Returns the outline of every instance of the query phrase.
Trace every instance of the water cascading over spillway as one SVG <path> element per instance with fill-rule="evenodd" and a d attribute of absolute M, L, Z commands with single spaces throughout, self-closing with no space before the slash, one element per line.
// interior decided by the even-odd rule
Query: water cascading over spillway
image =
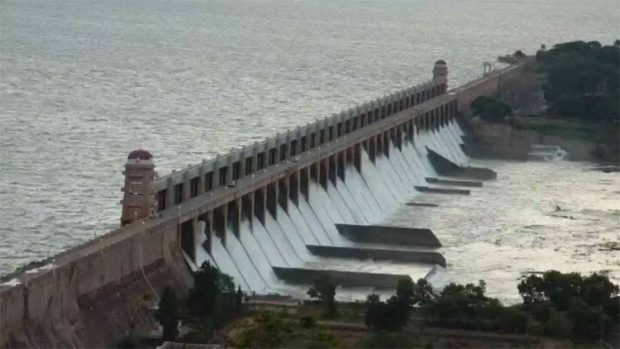
<path fill-rule="evenodd" d="M 468 161 L 459 144 L 462 133 L 458 124 L 451 122 L 435 131 L 424 130 L 414 135 L 414 143 L 404 140 L 399 148 L 391 143 L 386 154 L 378 152 L 373 161 L 362 147 L 359 170 L 352 164 L 346 164 L 342 174 L 322 185 L 313 179 L 309 179 L 307 196 L 300 193 L 297 202 L 289 201 L 285 208 L 278 205 L 276 217 L 267 211 L 263 222 L 256 217 L 241 219 L 238 236 L 230 228 L 226 229 L 224 242 L 217 234 L 211 234 L 211 253 L 206 253 L 204 241 L 205 224 L 200 222 L 194 241 L 196 245 L 195 265 L 199 266 L 204 261 L 209 261 L 234 278 L 235 283 L 245 291 L 265 294 L 274 292 L 303 295 L 306 288 L 293 286 L 278 279 L 272 268 L 304 268 L 370 272 L 403 273 L 411 276 L 414 280 L 425 276 L 432 267 L 427 264 L 407 264 L 373 260 L 358 260 L 317 257 L 306 246 L 361 247 L 365 244 L 352 241 L 340 233 L 337 224 L 367 225 L 381 223 L 400 206 L 420 194 L 414 187 L 427 185 L 426 178 L 438 176 L 427 157 L 427 147 L 459 165 Z M 368 289 L 345 289 L 338 292 L 339 297 L 360 298 L 368 293 Z"/>

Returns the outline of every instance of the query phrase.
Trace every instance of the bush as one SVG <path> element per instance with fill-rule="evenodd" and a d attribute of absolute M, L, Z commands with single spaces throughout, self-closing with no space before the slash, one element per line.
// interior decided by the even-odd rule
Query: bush
<path fill-rule="evenodd" d="M 367 297 L 367 309 L 365 317 L 365 324 L 370 328 L 376 331 L 398 331 L 407 324 L 410 314 L 410 310 L 409 299 L 397 296 L 393 296 L 386 302 L 381 302 L 379 296 L 372 294 Z"/>
<path fill-rule="evenodd" d="M 552 310 L 550 313 L 549 317 L 544 326 L 544 330 L 546 334 L 556 338 L 568 338 L 571 334 L 572 330 L 572 326 L 571 322 L 568 318 L 565 313 Z"/>
<path fill-rule="evenodd" d="M 258 314 L 252 324 L 245 328 L 238 334 L 234 340 L 234 346 L 241 348 L 272 348 L 280 345 L 290 339 L 296 328 L 290 321 L 284 319 L 276 314 L 268 312 L 264 312 Z"/>
<path fill-rule="evenodd" d="M 340 342 L 337 337 L 333 334 L 327 331 L 320 331 L 316 333 L 312 338 L 315 348 L 335 348 L 340 346 Z"/>
<path fill-rule="evenodd" d="M 387 332 L 383 331 L 381 332 L 373 333 L 369 335 L 361 342 L 359 346 L 363 348 L 409 348 L 418 346 L 418 341 L 409 334 L 401 332 Z"/>
<path fill-rule="evenodd" d="M 316 324 L 316 320 L 314 317 L 310 316 L 304 316 L 300 318 L 299 321 L 301 328 L 308 329 L 313 328 Z"/>
<path fill-rule="evenodd" d="M 512 113 L 512 109 L 506 104 L 493 97 L 484 96 L 480 96 L 474 100 L 471 104 L 471 109 L 473 114 L 478 116 L 482 119 L 486 121 L 493 122 L 503 122 L 506 116 Z"/>
<path fill-rule="evenodd" d="M 526 314 L 520 310 L 514 307 L 502 307 L 497 317 L 494 322 L 500 330 L 507 332 L 514 333 L 522 333 L 526 332 L 528 324 L 528 318 Z"/>
<path fill-rule="evenodd" d="M 532 317 L 541 323 L 546 323 L 551 315 L 551 312 L 555 310 L 551 302 L 545 301 L 541 301 L 543 302 L 539 302 L 529 305 L 527 309 Z"/>
<path fill-rule="evenodd" d="M 601 306 L 591 306 L 580 298 L 574 298 L 571 303 L 568 313 L 573 322 L 573 336 L 593 340 L 602 338 L 609 317 L 604 313 Z"/>
<path fill-rule="evenodd" d="M 163 292 L 158 308 L 154 316 L 161 325 L 163 329 L 163 341 L 174 341 L 178 335 L 178 322 L 179 318 L 177 297 L 173 289 L 169 287 L 166 287 Z"/>

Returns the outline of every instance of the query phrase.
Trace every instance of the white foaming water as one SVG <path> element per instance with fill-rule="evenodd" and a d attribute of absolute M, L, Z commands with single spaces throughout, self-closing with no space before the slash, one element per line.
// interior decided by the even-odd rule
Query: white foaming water
<path fill-rule="evenodd" d="M 8 222 L 0 230 L 0 275 L 93 238 L 93 229 L 100 233 L 118 227 L 118 188 L 123 180 L 121 170 L 126 154 L 137 146 L 152 150 L 160 175 L 241 144 L 247 144 L 428 79 L 433 63 L 441 57 L 449 63 L 449 85 L 453 88 L 480 75 L 482 61 L 492 61 L 499 55 L 520 49 L 531 55 L 538 47 L 580 38 L 610 44 L 618 37 L 618 0 L 597 0 L 595 6 L 584 0 L 498 1 L 484 7 L 479 0 L 443 1 L 287 1 L 283 0 L 171 1 L 134 0 L 130 1 L 0 0 L 0 104 L 0 146 L 0 222 Z M 507 12 L 518 31 L 502 30 Z M 436 25 L 438 18 L 453 25 Z"/>
<path fill-rule="evenodd" d="M 451 150 L 455 157 L 458 161 L 457 163 L 462 166 L 466 166 L 468 161 L 465 157 L 461 149 L 458 141 L 448 126 L 446 126 L 439 131 L 440 139 L 444 141 L 444 142 Z"/>
<path fill-rule="evenodd" d="M 265 252 L 261 246 L 256 240 L 256 238 L 252 231 L 248 220 L 242 220 L 240 227 L 240 241 L 247 253 L 251 258 L 262 278 L 268 287 L 271 288 L 279 283 L 279 281 L 273 271 L 272 266 Z M 252 226 L 254 226 L 262 224 L 256 218 L 252 218 Z"/>
<path fill-rule="evenodd" d="M 254 219 L 253 230 L 256 240 L 262 248 L 267 258 L 272 266 L 279 266 L 283 267 L 290 266 L 286 261 L 282 254 L 272 239 L 258 219 Z"/>
<path fill-rule="evenodd" d="M 283 234 L 285 236 L 298 257 L 301 259 L 302 263 L 310 261 L 316 261 L 316 257 L 311 254 L 306 247 L 306 244 L 302 238 L 296 226 L 292 221 L 288 213 L 283 209 L 279 207 L 277 222 L 280 226 Z M 292 201 L 289 201 L 289 210 L 293 210 L 294 207 L 296 207 Z"/>
<path fill-rule="evenodd" d="M 460 145 L 462 142 L 461 138 L 462 132 L 459 125 L 455 121 L 451 121 L 448 125 L 442 128 L 436 132 L 436 137 L 437 141 L 441 143 L 451 152 L 453 161 L 457 164 L 461 166 L 466 166 L 469 162 L 468 158 L 463 151 Z"/>
<path fill-rule="evenodd" d="M 194 238 L 194 251 L 195 261 L 194 270 L 200 267 L 205 261 L 209 261 L 213 265 L 217 267 L 217 265 L 209 255 L 203 246 L 207 239 L 207 235 L 205 234 L 206 228 L 206 223 L 203 221 L 199 221 L 195 228 L 193 236 Z"/>
<path fill-rule="evenodd" d="M 330 235 L 327 231 L 328 227 L 323 225 L 318 217 L 312 209 L 310 205 L 309 201 L 303 200 L 299 200 L 299 209 L 300 213 L 310 228 L 312 232 L 315 232 L 315 234 L 319 240 L 320 243 L 324 245 L 334 245 L 334 241 Z M 314 195 L 310 192 L 310 199 Z M 309 184 L 311 188 L 313 184 Z M 329 222 L 324 223 L 328 224 Z"/>
<path fill-rule="evenodd" d="M 291 232 L 285 234 L 282 230 L 279 223 L 271 214 L 267 213 L 265 216 L 265 229 L 268 235 L 270 235 L 275 244 L 276 247 L 287 262 L 287 265 L 293 267 L 298 267 L 304 263 L 296 253 L 290 241 Z M 280 207 L 279 209 L 280 213 L 282 210 Z"/>
<path fill-rule="evenodd" d="M 385 215 L 384 208 L 379 205 L 377 200 L 358 171 L 349 171 L 347 174 L 347 182 L 345 183 L 354 197 L 361 205 L 366 206 L 368 210 L 367 212 L 370 222 L 374 223 L 382 219 Z"/>
<path fill-rule="evenodd" d="M 445 144 L 438 136 L 437 138 L 437 132 L 434 130 L 428 130 L 427 133 L 431 142 L 431 149 L 433 149 L 440 154 L 446 158 L 454 163 L 458 164 L 459 162 L 458 160 L 452 152 L 452 150 L 447 146 Z"/>
<path fill-rule="evenodd" d="M 248 255 L 248 254 L 244 247 L 233 232 L 229 228 L 226 231 L 226 250 L 228 251 L 228 255 L 232 258 L 240 273 L 250 290 L 263 293 L 268 293 L 269 289 L 266 283 L 263 279 L 256 266 L 252 257 Z M 242 231 L 240 229 L 240 234 L 250 234 L 249 223 L 246 227 L 249 229 Z"/>
<path fill-rule="evenodd" d="M 453 162 L 456 162 L 454 157 L 444 145 L 444 144 L 436 139 L 434 131 L 429 130 L 425 131 L 425 135 L 428 141 L 428 147 L 445 158 Z"/>
<path fill-rule="evenodd" d="M 438 175 L 428 160 L 428 153 L 426 147 L 426 136 L 424 132 L 420 132 L 414 139 L 414 148 L 417 154 L 417 157 L 423 165 L 423 167 L 427 176 L 435 176 Z"/>
<path fill-rule="evenodd" d="M 389 159 L 390 163 L 398 175 L 404 185 L 405 186 L 401 188 L 406 191 L 409 197 L 417 194 L 414 188 L 415 182 L 412 172 L 407 166 L 407 162 L 404 158 L 402 152 L 396 147 L 392 146 Z"/>
<path fill-rule="evenodd" d="M 402 154 L 405 159 L 407 163 L 411 173 L 414 178 L 414 184 L 419 185 L 425 185 L 425 178 L 427 174 L 425 167 L 426 166 L 419 161 L 419 156 L 414 147 L 411 143 L 404 144 Z"/>
<path fill-rule="evenodd" d="M 325 238 L 317 238 L 317 234 L 322 236 L 323 232 L 322 229 L 312 229 L 307 223 L 305 219 L 299 210 L 298 206 L 291 202 L 288 208 L 288 215 L 291 221 L 295 226 L 300 235 L 300 236 L 305 244 L 312 245 L 325 244 L 329 245 L 329 239 Z M 300 197 L 299 200 L 304 201 L 306 200 L 302 197 Z"/>
<path fill-rule="evenodd" d="M 335 222 L 331 215 L 337 215 L 337 213 L 333 212 L 333 208 L 330 204 L 329 199 L 321 186 L 317 183 L 311 182 L 309 185 L 310 190 L 309 201 L 309 205 L 317 220 L 326 232 L 334 245 L 345 246 L 350 244 L 347 240 L 342 237 L 335 226 Z M 309 211 L 308 216 L 311 215 Z"/>
<path fill-rule="evenodd" d="M 341 214 L 339 209 L 337 208 L 326 190 L 323 190 L 321 186 L 318 188 L 322 190 L 316 190 L 311 197 L 317 197 L 318 201 L 311 202 L 313 209 L 316 210 L 319 203 L 326 213 L 330 218 L 333 223 L 346 223 L 345 218 Z M 327 185 L 328 187 L 332 185 L 329 179 Z"/>
<path fill-rule="evenodd" d="M 400 180 L 394 171 L 390 163 L 390 159 L 383 155 L 379 156 L 375 159 L 376 168 L 379 173 L 379 178 L 385 185 L 394 199 L 395 204 L 400 204 L 403 200 L 403 190 L 405 187 L 403 183 L 400 183 Z"/>
<path fill-rule="evenodd" d="M 347 170 L 346 175 L 345 185 L 348 193 L 351 195 L 351 200 L 357 204 L 361 209 L 361 211 L 366 218 L 367 223 L 373 223 L 379 221 L 382 215 L 379 207 L 378 207 L 374 198 L 367 188 L 365 183 L 361 179 L 357 171 L 353 166 Z"/>
<path fill-rule="evenodd" d="M 465 134 L 461 127 L 460 126 L 455 120 L 451 121 L 450 125 L 449 125 L 452 130 L 453 130 L 454 134 L 458 136 L 459 137 L 459 143 L 462 143 L 460 142 L 461 138 L 460 137 L 464 136 Z"/>
<path fill-rule="evenodd" d="M 346 172 L 347 173 L 351 171 L 357 171 L 353 166 L 346 168 L 345 173 L 345 181 L 343 181 L 339 178 L 337 179 L 336 190 L 340 195 L 344 203 L 347 207 L 352 216 L 355 223 L 360 224 L 368 224 L 369 222 L 367 215 L 367 210 L 363 208 L 360 202 L 356 201 L 345 183 L 347 180 Z"/>
<path fill-rule="evenodd" d="M 361 178 L 364 182 L 380 208 L 385 213 L 391 212 L 397 205 L 396 199 L 381 178 L 381 176 L 375 165 L 370 159 L 368 154 L 363 150 L 361 155 L 362 161 L 361 172 Z"/>
<path fill-rule="evenodd" d="M 444 134 L 449 140 L 447 143 L 453 147 L 454 152 L 458 157 L 463 165 L 467 165 L 468 161 L 469 161 L 467 157 L 464 153 L 460 145 L 462 142 L 459 135 L 458 137 L 453 128 L 455 123 L 451 121 L 443 129 Z"/>
<path fill-rule="evenodd" d="M 431 130 L 422 130 L 422 132 L 425 143 L 426 146 L 431 149 L 438 153 L 447 159 L 451 158 L 450 154 L 446 154 L 443 148 L 443 147 L 438 146 L 435 139 L 433 135 L 433 131 Z"/>
<path fill-rule="evenodd" d="M 467 165 L 469 163 L 469 159 L 462 149 L 461 145 L 463 142 L 462 137 L 463 133 L 459 125 L 456 121 L 451 121 L 446 128 L 447 132 L 451 138 L 451 142 L 453 145 L 457 153 L 460 157 L 463 163 L 463 164 Z"/>
<path fill-rule="evenodd" d="M 340 215 L 342 219 L 341 223 L 352 224 L 357 223 L 355 219 L 336 188 L 336 186 L 329 181 L 327 188 L 327 194 L 330 200 L 336 208 Z M 337 186 L 338 182 L 342 183 L 342 181 L 337 177 Z"/>
<path fill-rule="evenodd" d="M 477 199 L 478 195 L 491 191 L 497 192 L 493 182 L 485 183 L 485 190 L 466 197 L 455 197 L 435 196 L 412 191 L 416 195 L 423 195 L 442 205 L 442 213 L 447 209 L 452 216 L 446 217 L 430 214 L 419 214 L 424 208 L 402 206 L 397 204 L 410 197 L 412 185 L 425 184 L 424 177 L 436 175 L 423 149 L 427 146 L 453 161 L 461 158 L 461 153 L 454 150 L 459 141 L 455 136 L 459 131 L 458 125 L 450 125 L 432 134 L 425 132 L 420 134 L 415 145 L 404 143 L 402 149 L 390 147 L 390 157 L 381 156 L 377 160 L 378 167 L 371 163 L 365 153 L 362 157 L 362 174 L 358 173 L 353 166 L 346 167 L 344 183 L 338 178 L 335 187 L 330 181 L 327 191 L 317 183 L 310 182 L 310 204 L 301 196 L 298 207 L 289 202 L 288 213 L 279 208 L 277 221 L 268 215 L 266 229 L 255 219 L 256 231 L 253 236 L 248 223 L 241 222 L 240 238 L 244 251 L 234 246 L 226 246 L 234 264 L 224 255 L 213 259 L 218 262 L 235 277 L 245 281 L 250 289 L 259 293 L 275 291 L 304 298 L 307 286 L 286 285 L 277 279 L 271 268 L 277 258 L 287 261 L 279 266 L 295 266 L 316 269 L 328 269 L 410 275 L 414 280 L 425 276 L 436 286 L 441 286 L 450 281 L 473 282 L 472 272 L 463 266 L 473 263 L 476 274 L 489 281 L 498 280 L 498 284 L 488 286 L 489 294 L 510 303 L 515 300 L 513 288 L 517 285 L 506 280 L 517 268 L 507 267 L 500 261 L 485 262 L 482 252 L 493 248 L 490 242 L 474 242 L 463 247 L 476 261 L 470 260 L 454 242 L 469 243 L 470 238 L 459 236 L 471 234 L 458 229 L 463 224 L 474 225 L 485 218 L 476 215 L 470 223 L 468 207 L 484 205 L 489 198 Z M 354 246 L 358 245 L 342 237 L 335 228 L 334 222 L 358 223 L 360 219 L 375 223 L 385 219 L 387 213 L 391 224 L 414 227 L 424 226 L 434 230 L 444 245 L 443 250 L 449 263 L 448 269 L 437 268 L 424 264 L 407 264 L 384 261 L 359 260 L 315 257 L 305 248 L 306 244 L 320 244 L 342 246 Z M 375 290 L 368 288 L 338 288 L 337 295 L 338 300 L 359 300 Z M 493 242 L 522 240 L 505 233 Z M 374 194 L 381 198 L 398 210 L 390 211 L 382 201 L 375 200 Z M 197 251 L 197 264 L 209 257 Z M 615 236 L 611 231 L 601 233 L 602 238 Z M 235 237 L 228 231 L 227 239 L 234 245 Z M 506 214 L 510 204 L 497 207 Z M 382 248 L 387 247 L 368 243 L 367 247 Z M 272 246 L 272 252 L 263 251 L 263 246 Z M 582 268 L 595 268 L 595 263 L 589 263 Z M 532 259 L 535 252 L 522 251 Z M 204 239 L 194 238 L 198 247 Z M 495 249 L 494 253 L 509 253 L 501 249 Z M 492 275 L 484 274 L 486 269 L 494 270 Z M 519 259 L 509 252 L 511 261 Z M 383 187 L 383 192 L 376 191 L 376 187 Z M 536 214 L 530 210 L 525 216 Z M 390 188 L 400 189 L 396 194 Z M 527 226 L 526 233 L 534 229 Z M 544 223 L 542 216 L 537 222 Z M 575 210 L 574 216 L 582 214 Z M 239 276 L 234 275 L 235 270 L 239 271 Z M 534 239 L 533 244 L 541 243 Z M 369 189 L 367 183 L 373 183 Z M 497 270 L 499 264 L 503 270 Z M 389 246 L 397 249 L 403 247 Z M 272 257 L 280 255 L 285 258 Z"/>
<path fill-rule="evenodd" d="M 233 258 L 232 259 L 227 250 L 222 243 L 221 239 L 213 234 L 211 250 L 211 255 L 216 263 L 218 268 L 224 273 L 230 275 L 233 279 L 236 285 L 239 285 L 243 290 L 247 292 L 252 290 L 244 278 Z"/>

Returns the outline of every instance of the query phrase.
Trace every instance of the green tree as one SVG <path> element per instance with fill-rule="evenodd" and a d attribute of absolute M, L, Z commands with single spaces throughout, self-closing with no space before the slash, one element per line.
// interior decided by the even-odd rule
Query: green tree
<path fill-rule="evenodd" d="M 242 310 L 243 292 L 242 293 L 241 289 L 239 285 L 237 292 L 235 294 L 235 312 L 239 314 Z"/>
<path fill-rule="evenodd" d="M 372 294 L 367 297 L 366 304 L 367 309 L 365 315 L 365 325 L 376 331 L 400 331 L 407 323 L 411 314 L 412 287 L 413 283 L 402 282 L 396 296 L 392 296 L 385 302 L 381 301 L 379 295 Z"/>
<path fill-rule="evenodd" d="M 381 316 L 381 311 L 385 311 L 382 309 L 380 312 L 379 308 L 380 300 L 380 296 L 376 294 L 368 294 L 366 301 L 366 305 L 367 309 L 365 315 L 365 323 L 367 327 L 371 328 L 375 328 L 377 323 L 378 323 Z"/>
<path fill-rule="evenodd" d="M 434 291 L 432 286 L 425 278 L 420 278 L 414 286 L 414 299 L 416 303 L 423 303 L 428 302 L 432 300 L 434 296 Z"/>
<path fill-rule="evenodd" d="M 538 321 L 543 324 L 547 322 L 552 312 L 556 311 L 551 302 L 547 301 L 539 301 L 541 302 L 532 303 L 524 307 L 534 319 Z"/>
<path fill-rule="evenodd" d="M 620 116 L 620 76 L 618 72 L 620 68 L 620 46 L 604 46 L 597 42 L 574 41 L 555 45 L 552 50 L 538 52 L 537 57 L 547 78 L 544 87 L 545 97 L 552 111 L 562 116 L 575 117 L 592 121 L 605 120 L 603 119 L 614 120 Z"/>
<path fill-rule="evenodd" d="M 497 302 L 497 311 L 488 320 L 498 329 L 505 332 L 516 333 L 523 333 L 527 330 L 528 318 L 527 314 L 516 307 L 503 307 L 499 301 L 495 299 L 494 302 Z M 492 307 L 492 303 L 487 307 Z"/>
<path fill-rule="evenodd" d="M 583 278 L 583 284 L 581 289 L 582 293 L 582 299 L 591 305 L 599 305 L 604 306 L 610 303 L 612 299 L 618 295 L 619 291 L 619 287 L 611 282 L 608 277 L 595 273 L 587 277 Z"/>
<path fill-rule="evenodd" d="M 605 276 L 595 273 L 589 276 L 584 277 L 577 273 L 562 273 L 552 270 L 544 273 L 540 276 L 530 275 L 519 284 L 518 289 L 524 301 L 524 307 L 532 316 L 535 320 L 545 324 L 545 329 L 547 333 L 558 336 L 566 331 L 563 317 L 572 323 L 573 336 L 590 339 L 596 339 L 601 337 L 607 329 L 617 326 L 618 322 L 620 303 L 618 296 L 619 289 Z"/>
<path fill-rule="evenodd" d="M 463 285 L 452 283 L 448 285 L 440 292 L 434 296 L 432 300 L 420 304 L 421 313 L 435 324 L 443 327 L 477 329 L 485 330 L 490 326 L 489 322 L 493 323 L 492 328 L 499 329 L 503 327 L 515 331 L 523 329 L 528 325 L 523 323 L 523 316 L 519 314 L 507 312 L 498 300 L 486 297 L 486 285 L 484 281 L 480 280 L 478 285 L 470 284 Z M 515 320 L 515 323 L 507 324 L 508 320 Z"/>
<path fill-rule="evenodd" d="M 414 284 L 412 280 L 408 278 L 402 278 L 398 280 L 396 291 L 396 296 L 403 301 L 403 303 L 410 305 L 410 306 L 414 304 Z"/>
<path fill-rule="evenodd" d="M 545 333 L 553 337 L 558 338 L 569 338 L 572 332 L 572 326 L 571 322 L 568 318 L 564 312 L 559 312 L 553 309 L 552 309 L 547 320 L 544 325 Z"/>
<path fill-rule="evenodd" d="M 521 281 L 517 287 L 520 294 L 523 299 L 525 305 L 539 303 L 543 302 L 546 298 L 544 291 L 545 291 L 544 283 L 544 279 L 534 274 L 531 274 L 525 279 Z"/>
<path fill-rule="evenodd" d="M 157 311 L 155 313 L 155 318 L 161 325 L 163 329 L 163 341 L 174 341 L 178 335 L 178 322 L 179 318 L 178 309 L 178 303 L 176 295 L 173 289 L 169 287 L 166 287 L 163 292 Z"/>
<path fill-rule="evenodd" d="M 579 273 L 570 273 L 564 274 L 554 270 L 543 273 L 544 285 L 545 286 L 544 291 L 550 301 L 554 304 L 555 308 L 561 311 L 566 310 L 569 306 L 572 298 L 580 296 L 583 284 L 583 279 Z"/>
<path fill-rule="evenodd" d="M 577 337 L 592 339 L 598 339 L 603 336 L 608 319 L 601 306 L 592 306 L 581 299 L 577 298 L 573 298 L 567 313 L 572 320 L 574 325 L 573 328 L 573 334 Z"/>
<path fill-rule="evenodd" d="M 230 276 L 220 272 L 217 268 L 207 261 L 202 264 L 200 269 L 193 273 L 194 283 L 194 288 L 190 290 L 188 298 L 188 308 L 197 316 L 201 317 L 215 315 L 216 305 L 221 299 L 223 294 L 233 294 L 235 290 L 233 282 Z"/>
<path fill-rule="evenodd" d="M 565 274 L 552 270 L 546 272 L 540 277 L 536 275 L 530 275 L 518 285 L 518 289 L 526 304 L 540 302 L 548 300 L 553 304 L 555 308 L 561 311 L 566 310 L 570 304 L 571 299 L 580 296 L 583 286 L 583 279 L 579 273 L 571 273 Z"/>
<path fill-rule="evenodd" d="M 518 289 L 523 299 L 526 306 L 536 303 L 540 303 L 548 301 L 558 310 L 562 311 L 567 310 L 570 305 L 573 298 L 579 298 L 591 305 L 596 306 L 600 305 L 605 308 L 613 303 L 613 299 L 618 295 L 619 288 L 610 281 L 608 277 L 595 273 L 585 278 L 577 273 L 562 273 L 558 271 L 551 270 L 546 272 L 541 276 L 531 274 L 518 285 Z"/>
<path fill-rule="evenodd" d="M 317 279 L 307 293 L 311 298 L 320 300 L 319 301 L 323 304 L 324 310 L 323 316 L 327 318 L 333 318 L 337 317 L 337 311 L 335 299 L 336 290 L 335 286 L 327 275 L 323 275 L 323 276 Z"/>

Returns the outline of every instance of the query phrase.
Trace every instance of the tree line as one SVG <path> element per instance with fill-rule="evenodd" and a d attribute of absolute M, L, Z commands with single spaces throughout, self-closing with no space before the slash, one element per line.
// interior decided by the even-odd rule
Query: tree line
<path fill-rule="evenodd" d="M 550 111 L 560 116 L 577 118 L 589 121 L 613 121 L 617 122 L 620 117 L 620 40 L 616 40 L 615 45 L 603 45 L 596 41 L 585 42 L 581 41 L 568 42 L 555 45 L 552 49 L 547 50 L 543 48 L 537 52 L 536 59 L 540 66 L 541 72 L 545 74 L 546 78 L 543 88 Z"/>
<path fill-rule="evenodd" d="M 517 287 L 523 302 L 506 307 L 498 299 L 486 296 L 486 283 L 482 280 L 475 284 L 464 284 L 451 283 L 441 289 L 435 289 L 425 278 L 414 282 L 410 279 L 400 279 L 396 287 L 394 295 L 383 301 L 378 294 L 369 294 L 364 303 L 364 323 L 373 332 L 399 332 L 413 322 L 444 328 L 551 336 L 551 337 L 590 340 L 600 339 L 620 324 L 620 305 L 619 288 L 606 276 L 595 273 L 586 277 L 576 273 L 563 273 L 556 271 L 548 271 L 541 274 L 532 274 L 523 279 Z M 195 318 L 202 322 L 209 322 L 214 326 L 229 321 L 240 313 L 243 294 L 240 289 L 236 290 L 231 277 L 221 272 L 214 266 L 206 262 L 193 274 L 195 286 L 190 292 L 183 308 L 173 289 L 165 287 L 155 317 L 163 327 L 163 340 L 173 341 L 177 338 L 180 309 L 185 309 Z M 321 305 L 323 319 L 338 319 L 338 303 L 335 299 L 336 287 L 327 276 L 316 280 L 307 293 L 310 298 L 314 299 Z M 266 328 L 276 326 L 278 322 L 273 319 L 265 319 Z"/>
<path fill-rule="evenodd" d="M 517 288 L 523 300 L 520 304 L 504 306 L 498 299 L 486 296 L 486 284 L 482 280 L 477 284 L 461 284 L 451 283 L 440 290 L 435 290 L 424 278 L 414 282 L 409 279 L 400 279 L 396 288 L 396 294 L 383 302 L 377 294 L 369 294 L 366 300 L 365 323 L 370 330 L 396 332 L 402 330 L 413 318 L 428 325 L 447 328 L 520 334 L 544 335 L 559 338 L 570 338 L 588 340 L 600 339 L 609 331 L 620 325 L 620 299 L 618 295 L 619 289 L 606 276 L 595 273 L 585 277 L 577 273 L 563 273 L 556 271 L 549 271 L 539 275 L 532 274 L 521 281 Z M 326 277 L 317 281 L 308 293 L 312 297 L 319 299 L 324 308 L 324 317 L 337 318 L 335 288 Z"/>

